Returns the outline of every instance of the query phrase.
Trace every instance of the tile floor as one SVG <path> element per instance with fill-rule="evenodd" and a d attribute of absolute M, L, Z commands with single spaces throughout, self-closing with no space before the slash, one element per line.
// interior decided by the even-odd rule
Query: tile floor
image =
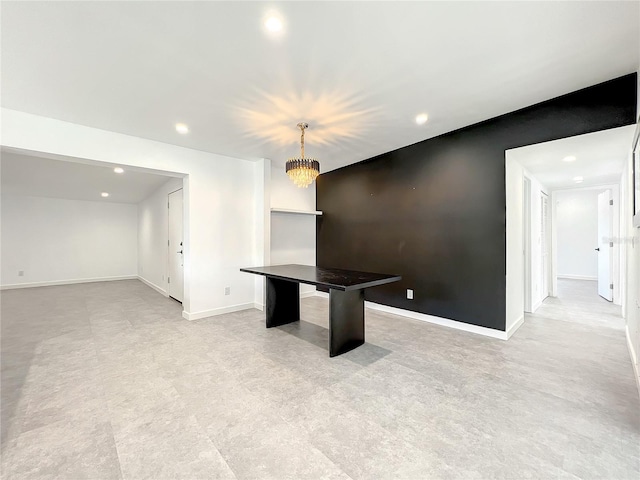
<path fill-rule="evenodd" d="M 619 308 L 596 297 L 594 282 L 562 281 L 559 299 L 549 299 L 507 343 L 375 311 L 367 311 L 367 344 L 345 355 L 330 359 L 326 351 L 328 300 L 316 296 L 302 300 L 302 322 L 274 329 L 265 330 L 263 312 L 252 310 L 191 322 L 181 319 L 181 307 L 136 280 L 2 291 L 2 478 L 249 479 L 349 479 L 458 479 L 583 478 L 638 479 L 640 474 L 640 409 Z"/>

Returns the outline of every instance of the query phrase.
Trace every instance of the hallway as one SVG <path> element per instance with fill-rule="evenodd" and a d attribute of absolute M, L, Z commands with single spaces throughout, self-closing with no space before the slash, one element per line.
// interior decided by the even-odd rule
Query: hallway
<path fill-rule="evenodd" d="M 584 280 L 562 279 L 558 278 L 558 297 L 548 297 L 532 316 L 536 318 L 540 317 L 574 323 L 589 326 L 609 328 L 624 331 L 625 327 L 621 307 L 598 296 L 596 281 Z"/>

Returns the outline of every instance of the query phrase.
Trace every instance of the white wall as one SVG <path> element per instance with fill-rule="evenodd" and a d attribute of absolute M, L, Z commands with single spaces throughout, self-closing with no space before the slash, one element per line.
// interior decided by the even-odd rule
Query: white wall
<path fill-rule="evenodd" d="M 633 227 L 633 187 L 631 169 L 631 157 L 627 163 L 621 179 L 622 219 L 620 243 L 624 250 L 622 256 L 625 261 L 625 267 L 622 274 L 626 276 L 626 289 L 623 304 L 623 313 L 625 318 L 627 341 L 639 391 L 640 393 L 640 357 L 640 234 L 640 228 Z"/>
<path fill-rule="evenodd" d="M 168 212 L 167 208 L 168 194 L 184 187 L 182 178 L 172 178 L 137 205 L 138 213 L 138 243 L 137 247 L 138 255 L 138 274 L 141 279 L 164 295 L 168 295 L 167 285 L 168 253 L 167 241 L 168 237 Z"/>
<path fill-rule="evenodd" d="M 255 162 L 190 149 L 6 109 L 2 109 L 2 146 L 20 151 L 41 152 L 56 156 L 74 157 L 111 165 L 118 165 L 184 174 L 185 230 L 185 296 L 183 304 L 185 318 L 193 319 L 253 307 L 255 290 L 253 276 L 239 271 L 240 267 L 257 264 L 256 260 L 262 257 L 263 241 L 256 242 L 256 202 L 262 204 L 263 198 L 256 195 L 256 176 L 261 174 Z M 231 295 L 224 296 L 224 286 L 231 286 Z"/>
<path fill-rule="evenodd" d="M 316 265 L 316 216 L 311 215 L 271 212 L 270 255 L 271 265 L 294 263 L 308 265 Z M 277 208 L 308 211 L 315 211 L 315 183 L 306 188 L 298 188 L 289 178 L 282 166 L 271 166 L 271 208 Z M 315 291 L 315 286 L 300 284 L 301 295 L 308 295 Z"/>
<path fill-rule="evenodd" d="M 2 194 L 2 218 L 1 247 L 1 283 L 3 287 L 79 282 L 83 281 L 117 279 L 124 277 L 135 277 L 137 273 L 137 205 L 13 195 Z M 24 272 L 24 276 L 17 276 L 20 270 Z"/>
<path fill-rule="evenodd" d="M 556 209 L 557 255 L 557 275 L 560 277 L 579 278 L 596 280 L 598 271 L 597 265 L 598 259 L 598 254 L 595 248 L 601 245 L 598 236 L 598 194 L 604 190 L 564 190 L 555 192 L 554 200 Z"/>
<path fill-rule="evenodd" d="M 513 333 L 519 324 L 524 321 L 524 236 L 523 228 L 524 224 L 523 211 L 523 182 L 524 170 L 521 164 L 509 159 L 509 152 L 507 151 L 505 164 L 506 172 L 506 329 L 507 333 Z"/>

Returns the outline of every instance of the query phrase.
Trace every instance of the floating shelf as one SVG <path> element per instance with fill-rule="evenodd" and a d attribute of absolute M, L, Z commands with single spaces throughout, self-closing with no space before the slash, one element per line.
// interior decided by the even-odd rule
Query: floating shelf
<path fill-rule="evenodd" d="M 271 212 L 274 213 L 299 214 L 306 215 L 322 216 L 322 211 L 313 211 L 299 210 L 289 209 L 275 208 L 271 208 Z"/>

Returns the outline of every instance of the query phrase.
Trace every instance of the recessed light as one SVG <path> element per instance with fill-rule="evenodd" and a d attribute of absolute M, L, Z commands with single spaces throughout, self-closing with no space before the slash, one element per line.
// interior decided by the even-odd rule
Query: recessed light
<path fill-rule="evenodd" d="M 428 119 L 428 115 L 425 113 L 417 115 L 415 120 L 418 125 L 422 125 L 426 123 Z"/>
<path fill-rule="evenodd" d="M 102 191 L 101 196 L 105 198 L 108 197 L 109 197 L 109 193 L 105 192 L 103 192 Z"/>
<path fill-rule="evenodd" d="M 181 134 L 186 134 L 189 132 L 189 128 L 186 124 L 180 123 L 179 123 L 175 125 L 176 131 Z"/>
<path fill-rule="evenodd" d="M 276 33 L 282 31 L 283 26 L 282 22 L 278 17 L 274 16 L 270 16 L 264 23 L 264 24 L 266 28 L 269 32 Z"/>
<path fill-rule="evenodd" d="M 565 162 L 572 162 L 576 160 L 576 157 L 574 156 L 567 156 L 562 159 Z"/>
<path fill-rule="evenodd" d="M 120 174 L 124 173 L 124 169 L 120 167 L 116 167 L 115 169 L 114 167 L 114 172 Z"/>
<path fill-rule="evenodd" d="M 582 176 L 577 176 L 572 179 L 577 183 L 582 183 L 584 179 L 583 178 Z"/>

